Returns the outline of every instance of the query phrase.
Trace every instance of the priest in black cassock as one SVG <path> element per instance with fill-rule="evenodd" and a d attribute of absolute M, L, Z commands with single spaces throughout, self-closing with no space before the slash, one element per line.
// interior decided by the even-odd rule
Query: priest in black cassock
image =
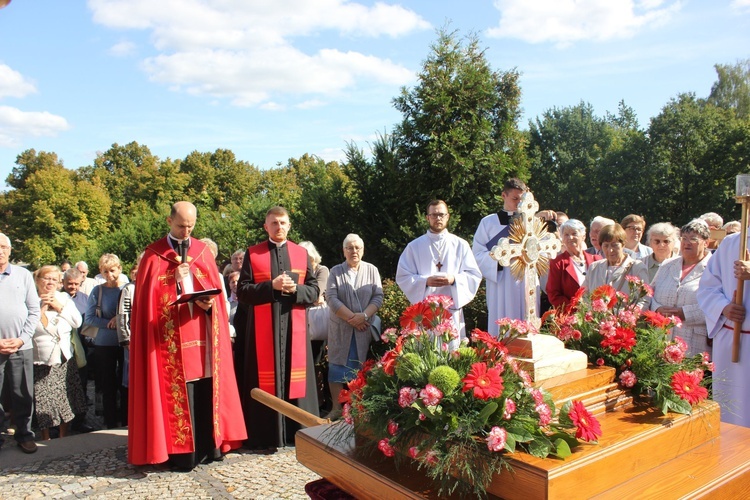
<path fill-rule="evenodd" d="M 294 444 L 294 435 L 300 425 L 251 398 L 250 391 L 257 387 L 317 416 L 319 410 L 311 347 L 306 330 L 306 307 L 318 299 L 319 289 L 305 249 L 286 239 L 290 224 L 288 212 L 282 207 L 276 206 L 267 211 L 264 227 L 270 238 L 248 249 L 245 255 L 237 288 L 237 296 L 244 311 L 238 311 L 235 321 L 237 332 L 235 350 L 237 375 L 248 434 L 247 448 L 256 449 L 275 448 Z"/>

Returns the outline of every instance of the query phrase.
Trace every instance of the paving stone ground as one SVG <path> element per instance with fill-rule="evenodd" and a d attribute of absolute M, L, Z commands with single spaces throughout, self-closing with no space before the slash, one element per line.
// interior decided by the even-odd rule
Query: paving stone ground
<path fill-rule="evenodd" d="M 190 472 L 174 472 L 163 466 L 134 466 L 127 463 L 126 430 L 105 431 L 101 417 L 96 415 L 95 406 L 90 405 L 86 422 L 100 432 L 74 435 L 45 442 L 37 441 L 40 447 L 37 453 L 30 455 L 23 454 L 10 435 L 5 435 L 5 444 L 0 450 L 0 500 L 48 498 L 67 499 L 81 498 L 106 499 L 118 498 L 133 499 L 306 499 L 304 485 L 321 477 L 297 462 L 294 448 L 283 448 L 272 454 L 252 452 L 241 449 L 227 454 L 224 461 L 199 466 Z M 94 402 L 93 382 L 87 387 L 90 399 Z"/>

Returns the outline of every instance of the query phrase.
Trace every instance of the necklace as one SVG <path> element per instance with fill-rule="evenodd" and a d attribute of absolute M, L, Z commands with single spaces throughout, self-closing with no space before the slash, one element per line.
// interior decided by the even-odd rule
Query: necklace
<path fill-rule="evenodd" d="M 438 272 L 440 272 L 443 266 L 443 262 L 446 243 L 446 238 L 439 238 L 431 238 L 430 248 L 430 252 Z"/>

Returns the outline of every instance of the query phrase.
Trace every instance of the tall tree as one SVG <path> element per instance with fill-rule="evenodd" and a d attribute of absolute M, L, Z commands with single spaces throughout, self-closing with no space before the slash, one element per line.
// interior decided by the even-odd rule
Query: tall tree
<path fill-rule="evenodd" d="M 728 64 L 716 64 L 715 68 L 719 79 L 713 84 L 710 94 L 708 98 L 708 102 L 717 106 L 735 110 L 739 118 L 750 119 L 750 59 L 743 59 L 732 65 Z"/>
<path fill-rule="evenodd" d="M 472 234 L 480 219 L 489 212 L 497 209 L 502 183 L 510 176 L 526 177 L 528 164 L 524 148 L 524 136 L 518 129 L 521 93 L 518 71 L 494 71 L 490 66 L 476 36 L 459 39 L 456 32 L 449 32 L 443 28 L 424 63 L 415 88 L 403 88 L 394 101 L 394 107 L 402 113 L 403 119 L 394 132 L 398 146 L 398 152 L 408 188 L 402 195 L 407 217 L 412 218 L 415 208 L 420 210 L 430 199 L 439 198 L 445 199 L 462 225 L 458 232 L 464 235 Z"/>

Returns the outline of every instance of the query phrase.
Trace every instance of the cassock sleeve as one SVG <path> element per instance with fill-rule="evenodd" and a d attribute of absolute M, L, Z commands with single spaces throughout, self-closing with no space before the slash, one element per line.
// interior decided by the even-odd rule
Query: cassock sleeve
<path fill-rule="evenodd" d="M 239 302 L 248 305 L 256 305 L 270 303 L 274 301 L 272 279 L 258 283 L 255 282 L 250 260 L 251 258 L 249 250 L 247 250 L 244 257 L 236 292 Z"/>
<path fill-rule="evenodd" d="M 706 325 L 709 338 L 713 338 L 723 326 L 727 319 L 723 315 L 723 309 L 732 302 L 727 294 L 733 294 L 736 289 L 736 284 L 728 286 L 727 290 L 724 289 L 722 277 L 722 261 L 726 260 L 724 264 L 729 265 L 734 262 L 728 259 L 727 251 L 722 252 L 721 244 L 709 261 L 707 266 L 700 279 L 699 288 L 697 295 L 698 303 L 705 316 Z"/>
<path fill-rule="evenodd" d="M 295 300 L 297 304 L 312 304 L 318 299 L 320 291 L 317 280 L 312 269 L 309 259 L 307 259 L 307 264 L 304 283 L 297 286 Z"/>
<path fill-rule="evenodd" d="M 454 307 L 458 308 L 462 308 L 473 300 L 481 283 L 482 275 L 473 253 L 467 243 L 462 240 L 458 240 L 456 252 L 459 258 L 461 264 L 458 270 L 454 275 L 455 282 L 451 287 L 451 294 L 454 301 Z"/>

